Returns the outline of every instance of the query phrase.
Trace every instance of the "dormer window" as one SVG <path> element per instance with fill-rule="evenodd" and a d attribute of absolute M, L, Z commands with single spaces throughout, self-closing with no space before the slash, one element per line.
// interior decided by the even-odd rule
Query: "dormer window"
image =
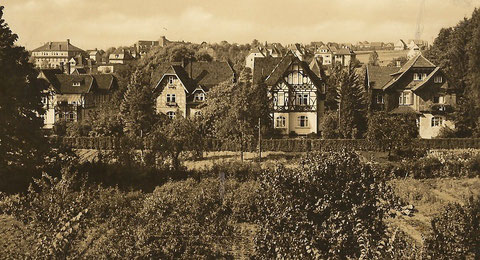
<path fill-rule="evenodd" d="M 75 87 L 78 87 L 82 84 L 79 82 L 73 82 L 73 84 L 71 84 Z"/>
<path fill-rule="evenodd" d="M 174 76 L 170 76 L 168 79 L 168 82 L 169 84 L 173 84 L 175 79 L 175 77 Z"/>
<path fill-rule="evenodd" d="M 194 96 L 194 101 L 199 102 L 203 102 L 205 99 L 205 93 L 201 92 L 197 92 L 199 93 L 195 93 Z"/>
<path fill-rule="evenodd" d="M 442 76 L 435 76 L 434 81 L 434 83 L 442 83 L 443 81 L 443 80 Z"/>

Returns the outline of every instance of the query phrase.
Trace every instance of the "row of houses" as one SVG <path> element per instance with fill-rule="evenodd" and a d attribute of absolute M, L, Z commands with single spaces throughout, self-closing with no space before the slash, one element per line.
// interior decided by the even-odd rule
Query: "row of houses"
<path fill-rule="evenodd" d="M 403 67 L 383 67 L 367 66 L 365 70 L 365 87 L 369 97 L 370 107 L 374 110 L 386 110 L 393 114 L 401 114 L 408 113 L 417 115 L 417 122 L 421 138 L 432 138 L 438 135 L 441 128 L 446 127 L 455 128 L 450 116 L 456 103 L 456 97 L 455 88 L 449 84 L 442 70 L 420 54 L 409 60 Z M 321 131 L 320 122 L 325 110 L 324 106 L 326 89 L 325 76 L 322 72 L 322 66 L 316 58 L 309 65 L 291 51 L 282 57 L 274 57 L 273 55 L 254 57 L 252 76 L 253 84 L 263 84 L 269 91 L 272 102 L 272 117 L 274 127 L 284 134 L 294 133 L 304 135 Z M 208 96 L 208 89 L 225 81 L 235 81 L 236 74 L 232 67 L 226 62 L 203 63 L 198 62 L 185 66 L 173 65 L 165 71 L 154 87 L 157 103 L 157 111 L 173 118 L 179 110 L 182 116 L 193 116 L 200 112 L 201 104 Z"/>
<path fill-rule="evenodd" d="M 59 69 L 67 74 L 71 74 L 77 69 L 84 70 L 90 73 L 113 73 L 117 68 L 136 60 L 145 55 L 151 49 L 157 46 L 163 47 L 173 43 L 163 36 L 158 41 L 147 41 L 141 40 L 129 47 L 121 47 L 116 49 L 105 58 L 104 56 L 105 52 L 97 49 L 85 51 L 71 44 L 70 40 L 53 42 L 48 42 L 32 51 L 31 57 L 35 66 L 40 69 Z"/>
<path fill-rule="evenodd" d="M 325 110 L 326 78 L 324 69 L 333 63 L 338 62 L 347 67 L 355 56 L 354 52 L 347 48 L 338 49 L 323 45 L 318 49 L 312 61 L 308 64 L 303 58 L 301 45 L 289 46 L 285 53 L 274 44 L 263 48 L 254 48 L 246 58 L 246 66 L 252 70 L 252 80 L 254 84 L 262 84 L 267 88 L 272 101 L 272 117 L 274 127 L 284 134 L 294 133 L 304 135 L 321 132 L 320 122 Z M 441 69 L 429 61 L 419 53 L 401 67 L 384 67 L 366 66 L 364 72 L 365 88 L 370 98 L 370 107 L 374 110 L 385 110 L 395 114 L 412 113 L 417 115 L 420 135 L 423 139 L 437 136 L 442 127 L 455 127 L 449 116 L 456 103 L 456 95 L 454 89 L 448 82 Z M 160 65 L 152 76 L 153 80 L 152 93 L 156 101 L 156 110 L 173 118 L 177 116 L 190 117 L 200 114 L 202 105 L 208 97 L 209 90 L 223 82 L 236 82 L 237 73 L 229 62 L 213 61 L 164 64 Z M 78 73 L 67 75 L 59 69 L 41 70 L 39 77 L 49 86 L 43 102 L 47 112 L 44 116 L 45 128 L 52 128 L 59 120 L 78 121 L 88 116 L 89 111 L 96 109 L 100 103 L 107 100 L 116 87 L 115 78 L 108 74 L 93 75 Z M 77 51 L 69 48 L 67 53 Z"/>

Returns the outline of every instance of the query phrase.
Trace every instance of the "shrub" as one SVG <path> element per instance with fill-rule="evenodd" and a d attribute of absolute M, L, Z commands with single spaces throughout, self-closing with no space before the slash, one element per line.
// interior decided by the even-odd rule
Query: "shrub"
<path fill-rule="evenodd" d="M 425 255 L 431 259 L 480 259 L 480 202 L 477 198 L 476 200 L 471 199 L 464 207 L 458 204 L 448 204 L 445 211 L 432 220 L 432 232 L 425 241 Z"/>
<path fill-rule="evenodd" d="M 341 151 L 326 153 L 312 153 L 302 160 L 300 168 L 288 169 L 281 167 L 272 172 L 266 172 L 261 180 L 260 217 L 258 222 L 260 229 L 256 235 L 255 242 L 257 257 L 270 259 L 277 258 L 297 259 L 302 258 L 369 258 L 373 257 L 377 245 L 382 239 L 385 233 L 385 226 L 383 219 L 390 206 L 388 201 L 381 203 L 379 195 L 385 193 L 387 185 L 381 180 L 377 179 L 376 175 L 370 166 L 361 162 L 358 156 L 352 152 Z"/>
<path fill-rule="evenodd" d="M 323 139 L 334 139 L 339 137 L 338 128 L 338 115 L 336 112 L 332 111 L 327 113 L 322 117 L 320 124 L 321 134 L 321 135 Z"/>
<path fill-rule="evenodd" d="M 140 224 L 137 232 L 139 249 L 139 255 L 148 259 L 188 259 L 229 257 L 229 251 L 225 249 L 233 235 L 233 227 L 228 224 L 229 209 L 223 204 L 220 189 L 220 182 L 211 179 L 198 182 L 191 179 L 186 181 L 170 182 L 156 189 L 151 195 L 147 197 L 139 214 Z"/>
<path fill-rule="evenodd" d="M 215 163 L 211 169 L 204 170 L 205 175 L 212 177 L 219 177 L 222 172 L 226 179 L 233 179 L 238 181 L 242 181 L 256 180 L 259 176 L 261 169 L 260 164 L 238 161 L 223 161 L 225 162 Z"/>
<path fill-rule="evenodd" d="M 253 181 L 242 182 L 232 181 L 228 181 L 225 196 L 225 203 L 231 210 L 231 216 L 232 220 L 238 223 L 246 222 L 250 223 L 254 223 L 259 217 L 258 212 L 258 207 L 260 203 L 260 186 L 259 182 Z"/>

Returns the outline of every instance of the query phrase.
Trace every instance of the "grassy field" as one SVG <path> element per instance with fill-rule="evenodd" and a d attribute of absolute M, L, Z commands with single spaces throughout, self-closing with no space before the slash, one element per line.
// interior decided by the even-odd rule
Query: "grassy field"
<path fill-rule="evenodd" d="M 480 178 L 466 178 L 458 179 L 446 178 L 444 179 L 436 179 L 416 180 L 412 179 L 394 180 L 391 183 L 397 196 L 399 196 L 405 203 L 414 205 L 417 211 L 413 216 L 401 216 L 388 220 L 391 224 L 398 227 L 414 239 L 417 243 L 421 245 L 423 241 L 423 236 L 429 232 L 431 228 L 430 223 L 431 219 L 437 214 L 441 212 L 448 203 L 455 203 L 464 204 L 470 196 L 480 196 Z"/>
<path fill-rule="evenodd" d="M 398 58 L 403 56 L 407 57 L 408 50 L 394 51 L 396 50 L 378 50 L 377 52 L 379 56 L 379 60 L 380 66 L 387 66 L 394 58 Z M 370 54 L 373 51 L 360 51 L 356 52 L 358 60 L 363 63 L 366 64 L 368 63 Z"/>

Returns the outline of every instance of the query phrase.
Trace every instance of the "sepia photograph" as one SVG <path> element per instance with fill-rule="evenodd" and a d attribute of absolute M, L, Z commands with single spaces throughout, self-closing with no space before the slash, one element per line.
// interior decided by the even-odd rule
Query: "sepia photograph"
<path fill-rule="evenodd" d="M 480 0 L 174 0 L 0 0 L 0 259 L 363 259 L 480 259 Z"/>

